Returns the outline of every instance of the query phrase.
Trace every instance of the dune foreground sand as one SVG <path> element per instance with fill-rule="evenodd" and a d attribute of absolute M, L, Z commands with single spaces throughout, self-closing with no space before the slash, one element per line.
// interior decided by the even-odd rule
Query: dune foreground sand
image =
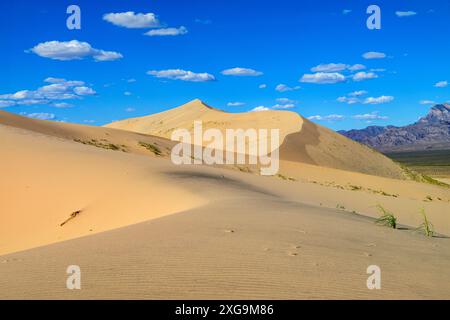
<path fill-rule="evenodd" d="M 238 166 L 174 165 L 170 160 L 170 148 L 175 144 L 158 130 L 142 132 L 130 128 L 94 127 L 28 119 L 0 111 L 0 271 L 0 299 L 89 299 L 93 298 L 197 299 L 306 299 L 317 298 L 394 299 L 450 299 L 450 188 L 408 180 L 401 168 L 385 157 L 298 116 L 298 122 L 285 114 L 272 114 L 285 122 L 280 158 L 280 174 L 272 177 L 260 176 L 255 168 Z M 375 220 L 380 214 L 375 205 L 381 205 L 395 214 L 401 227 L 396 230 L 376 225 Z M 82 273 L 82 290 L 68 290 L 66 286 L 68 265 L 79 265 Z M 374 264 L 381 268 L 382 290 L 368 290 L 366 268 Z M 423 207 L 437 233 L 435 237 L 427 237 L 414 230 L 421 222 L 420 211 Z M 361 162 L 346 163 L 353 151 L 366 159 L 369 170 Z M 332 149 L 342 145 L 347 146 L 337 154 Z M 261 114 L 253 113 L 257 119 L 267 125 Z"/>

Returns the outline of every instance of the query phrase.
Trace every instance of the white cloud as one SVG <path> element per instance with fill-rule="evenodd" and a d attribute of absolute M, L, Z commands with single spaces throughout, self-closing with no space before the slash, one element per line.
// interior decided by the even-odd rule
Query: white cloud
<path fill-rule="evenodd" d="M 351 71 L 355 71 L 362 70 L 366 68 L 366 66 L 359 64 L 349 65 L 341 63 L 328 63 L 326 64 L 320 64 L 315 67 L 311 68 L 312 73 L 313 72 L 337 72 L 347 70 Z"/>
<path fill-rule="evenodd" d="M 438 82 L 433 86 L 440 88 L 443 88 L 448 86 L 448 81 L 440 81 Z"/>
<path fill-rule="evenodd" d="M 364 100 L 364 104 L 381 104 L 388 103 L 394 100 L 394 97 L 392 96 L 381 96 L 379 97 L 369 97 Z"/>
<path fill-rule="evenodd" d="M 228 101 L 227 106 L 231 107 L 242 106 L 246 104 L 242 102 L 229 102 Z"/>
<path fill-rule="evenodd" d="M 431 100 L 421 100 L 419 103 L 423 105 L 432 105 L 436 104 L 436 102 Z"/>
<path fill-rule="evenodd" d="M 281 92 L 285 92 L 299 90 L 300 88 L 300 86 L 290 87 L 284 84 L 278 84 L 275 89 L 276 91 Z"/>
<path fill-rule="evenodd" d="M 111 51 L 106 51 L 92 48 L 90 44 L 86 42 L 81 42 L 76 40 L 62 42 L 58 41 L 51 41 L 40 43 L 31 49 L 32 52 L 42 57 L 63 61 L 72 60 L 79 60 L 88 57 L 93 57 L 97 61 L 111 61 L 119 59 L 123 57 L 122 54 Z M 54 81 L 59 79 L 53 79 Z"/>
<path fill-rule="evenodd" d="M 73 91 L 78 95 L 80 96 L 89 95 L 94 95 L 97 93 L 94 90 L 88 87 L 84 86 L 79 86 L 81 87 L 75 87 Z"/>
<path fill-rule="evenodd" d="M 389 118 L 386 116 L 380 116 L 377 111 L 373 111 L 375 112 L 365 114 L 355 115 L 353 117 L 354 119 L 361 120 L 385 120 Z"/>
<path fill-rule="evenodd" d="M 66 80 L 62 78 L 49 77 L 45 79 L 44 82 L 51 83 L 56 84 L 54 83 L 59 83 L 66 82 Z"/>
<path fill-rule="evenodd" d="M 353 80 L 359 82 L 359 81 L 363 81 L 365 80 L 379 78 L 377 77 L 379 76 L 372 72 L 359 72 L 355 74 L 352 77 Z"/>
<path fill-rule="evenodd" d="M 308 117 L 309 120 L 328 121 L 340 121 L 345 119 L 345 116 L 337 114 L 331 114 L 329 115 L 324 116 L 318 115 L 316 115 Z"/>
<path fill-rule="evenodd" d="M 32 118 L 42 120 L 50 120 L 55 119 L 56 116 L 54 114 L 50 113 L 30 113 L 28 114 L 23 114 L 26 116 L 30 118 Z"/>
<path fill-rule="evenodd" d="M 49 101 L 47 100 L 31 99 L 28 99 L 24 100 L 20 100 L 16 102 L 18 106 L 19 105 L 41 105 L 49 103 Z"/>
<path fill-rule="evenodd" d="M 131 92 L 127 91 L 125 91 L 124 94 L 126 96 L 130 96 L 133 94 Z"/>
<path fill-rule="evenodd" d="M 343 103 L 351 104 L 362 103 L 376 103 L 377 100 L 379 104 L 380 103 L 384 103 L 380 101 L 390 100 L 388 99 L 392 98 L 393 100 L 393 97 L 388 97 L 384 96 L 377 98 L 368 98 L 364 101 L 360 100 L 360 98 L 368 93 L 368 92 L 364 90 L 360 90 L 358 91 L 354 91 L 350 93 L 346 96 L 342 96 L 337 98 L 337 101 Z"/>
<path fill-rule="evenodd" d="M 255 69 L 245 68 L 236 67 L 234 68 L 224 70 L 221 72 L 223 75 L 238 76 L 259 76 L 263 75 L 263 73 L 259 71 L 253 70 Z"/>
<path fill-rule="evenodd" d="M 144 35 L 151 36 L 174 36 L 187 34 L 188 32 L 187 28 L 186 28 L 183 26 L 182 26 L 178 28 L 164 28 L 153 30 L 151 30 L 145 33 Z"/>
<path fill-rule="evenodd" d="M 16 105 L 16 102 L 14 101 L 4 100 L 0 100 L 0 108 L 3 108 L 12 106 Z"/>
<path fill-rule="evenodd" d="M 257 107 L 256 107 L 249 111 L 250 112 L 254 112 L 267 111 L 271 109 L 268 108 L 263 106 L 259 106 Z"/>
<path fill-rule="evenodd" d="M 264 89 L 267 88 L 267 84 L 261 84 L 257 87 L 260 89 Z"/>
<path fill-rule="evenodd" d="M 159 27 L 160 23 L 157 17 L 154 13 L 135 13 L 132 11 L 127 12 L 117 13 L 108 13 L 103 16 L 103 19 L 115 25 L 127 28 L 152 28 Z"/>
<path fill-rule="evenodd" d="M 136 79 L 132 78 L 130 79 L 128 79 L 127 82 L 129 83 L 133 83 L 137 81 Z"/>
<path fill-rule="evenodd" d="M 273 107 L 272 105 L 272 109 L 290 109 L 295 107 L 295 104 L 293 103 L 285 103 L 283 104 L 275 104 Z"/>
<path fill-rule="evenodd" d="M 353 97 L 349 97 L 341 96 L 343 97 L 338 97 L 337 100 L 339 102 L 350 104 L 355 104 L 360 102 L 361 101 L 357 98 Z"/>
<path fill-rule="evenodd" d="M 348 9 L 344 9 L 342 12 L 342 14 L 346 15 L 352 12 L 352 10 Z"/>
<path fill-rule="evenodd" d="M 416 15 L 417 13 L 413 11 L 396 11 L 395 14 L 399 17 L 407 17 Z"/>
<path fill-rule="evenodd" d="M 355 91 L 348 94 L 350 96 L 355 97 L 359 97 L 364 95 L 368 93 L 368 92 L 364 90 L 359 90 L 361 91 Z"/>
<path fill-rule="evenodd" d="M 135 110 L 135 108 L 131 107 L 129 107 L 124 110 L 127 112 L 134 112 Z"/>
<path fill-rule="evenodd" d="M 348 67 L 348 70 L 352 71 L 356 71 L 366 69 L 366 66 L 361 64 L 355 64 L 353 65 Z"/>
<path fill-rule="evenodd" d="M 215 77 L 208 73 L 195 73 L 191 71 L 188 71 L 180 69 L 169 69 L 167 70 L 162 70 L 158 71 L 154 70 L 148 71 L 147 74 L 154 76 L 158 78 L 163 78 L 177 80 L 196 82 L 203 82 L 214 81 Z"/>
<path fill-rule="evenodd" d="M 68 108 L 72 106 L 73 105 L 64 102 L 60 102 L 58 103 L 54 103 L 51 105 L 57 108 Z"/>
<path fill-rule="evenodd" d="M 339 63 L 330 63 L 326 64 L 319 64 L 318 66 L 311 68 L 311 71 L 314 72 L 333 72 L 342 71 L 348 68 L 349 67 L 347 64 Z"/>
<path fill-rule="evenodd" d="M 262 111 L 282 109 L 290 109 L 295 107 L 296 106 L 296 102 L 292 100 L 285 98 L 278 98 L 280 99 L 276 99 L 278 103 L 270 107 L 264 106 L 259 106 L 249 111 Z"/>
<path fill-rule="evenodd" d="M 381 52 L 375 52 L 371 51 L 373 52 L 367 52 L 362 55 L 363 58 L 366 59 L 379 59 L 386 58 L 386 54 Z"/>
<path fill-rule="evenodd" d="M 333 72 L 334 73 L 318 72 L 319 73 L 311 74 L 304 74 L 300 80 L 302 82 L 308 83 L 325 84 L 333 84 L 346 81 L 345 80 L 345 76 L 339 73 Z"/>
<path fill-rule="evenodd" d="M 74 81 L 57 78 L 50 78 L 43 80 L 49 84 L 41 87 L 36 90 L 21 90 L 14 93 L 0 95 L 0 106 L 25 105 L 49 104 L 56 107 L 67 107 L 66 105 L 60 104 L 59 105 L 54 101 L 63 100 L 78 99 L 84 96 L 97 94 L 92 88 L 85 85 L 83 81 Z"/>
<path fill-rule="evenodd" d="M 97 61 L 112 61 L 120 59 L 123 57 L 122 54 L 121 54 L 117 52 L 100 50 L 95 50 L 96 52 L 93 56 L 93 58 Z"/>
<path fill-rule="evenodd" d="M 281 104 L 293 104 L 297 102 L 288 98 L 277 98 L 276 101 Z"/>

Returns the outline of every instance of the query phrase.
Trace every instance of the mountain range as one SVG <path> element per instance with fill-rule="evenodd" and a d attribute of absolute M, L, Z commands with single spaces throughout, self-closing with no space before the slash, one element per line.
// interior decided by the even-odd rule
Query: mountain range
<path fill-rule="evenodd" d="M 412 124 L 400 127 L 394 126 L 370 126 L 364 129 L 357 130 L 337 131 L 341 134 L 349 138 L 383 152 L 419 151 L 424 150 L 443 150 L 450 149 L 450 104 L 439 104 L 432 107 L 426 116 L 422 117 L 416 122 Z"/>

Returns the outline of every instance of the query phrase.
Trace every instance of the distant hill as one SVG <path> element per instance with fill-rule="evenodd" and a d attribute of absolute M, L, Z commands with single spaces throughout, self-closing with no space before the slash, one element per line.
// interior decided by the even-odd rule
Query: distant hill
<path fill-rule="evenodd" d="M 429 150 L 443 150 L 450 149 L 450 104 L 438 104 L 431 108 L 428 114 L 413 124 L 401 127 L 391 126 L 381 127 L 383 126 L 370 126 L 364 129 L 359 130 L 339 131 L 343 135 L 356 141 L 364 144 L 383 152 L 391 152 Z"/>

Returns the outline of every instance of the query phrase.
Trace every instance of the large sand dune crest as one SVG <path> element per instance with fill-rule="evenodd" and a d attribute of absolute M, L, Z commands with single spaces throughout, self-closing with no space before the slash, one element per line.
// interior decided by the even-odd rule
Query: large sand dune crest
<path fill-rule="evenodd" d="M 158 136 L 170 139 L 172 132 L 176 129 L 184 128 L 192 131 L 194 121 L 201 120 L 205 129 L 212 128 L 218 129 L 223 132 L 227 129 L 280 129 L 280 159 L 299 162 L 393 178 L 404 179 L 405 177 L 401 168 L 391 160 L 383 155 L 330 130 L 313 123 L 294 112 L 286 111 L 274 111 L 235 113 L 229 113 L 215 109 L 197 99 L 178 107 L 153 115 L 122 120 L 105 125 L 109 128 L 115 128 Z"/>

